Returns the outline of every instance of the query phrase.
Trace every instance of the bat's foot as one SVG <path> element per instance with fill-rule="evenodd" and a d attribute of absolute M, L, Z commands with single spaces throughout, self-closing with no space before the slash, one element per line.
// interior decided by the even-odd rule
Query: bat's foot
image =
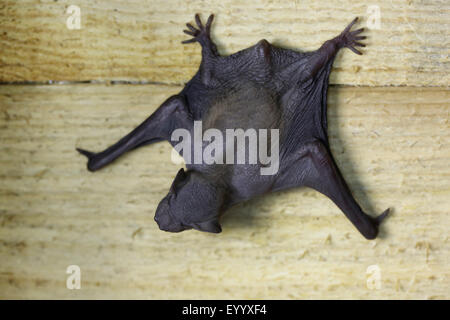
<path fill-rule="evenodd" d="M 210 30 L 211 26 L 214 16 L 213 14 L 210 15 L 205 26 L 203 26 L 203 25 L 200 18 L 198 14 L 195 15 L 195 20 L 198 27 L 198 29 L 194 27 L 189 23 L 186 24 L 189 30 L 183 30 L 183 32 L 189 35 L 193 36 L 193 38 L 191 39 L 182 41 L 183 44 L 195 42 L 198 42 L 203 45 L 207 45 L 211 43 L 210 34 Z"/>
<path fill-rule="evenodd" d="M 370 217 L 371 222 L 372 220 L 372 225 L 370 229 L 365 229 L 362 233 L 365 238 L 369 240 L 373 240 L 374 239 L 378 236 L 379 228 L 380 225 L 385 218 L 389 215 L 390 209 L 391 208 L 387 208 L 383 213 L 378 216 L 374 218 Z"/>
<path fill-rule="evenodd" d="M 361 40 L 363 40 L 367 38 L 364 36 L 358 35 L 364 31 L 364 28 L 361 28 L 354 31 L 350 31 L 354 24 L 358 21 L 358 17 L 356 17 L 344 30 L 336 39 L 341 47 L 346 47 L 353 51 L 355 53 L 362 56 L 362 52 L 361 52 L 354 47 L 358 46 L 361 47 L 365 47 L 365 44 L 358 42 Z"/>
<path fill-rule="evenodd" d="M 100 166 L 98 165 L 98 161 L 96 161 L 96 157 L 95 159 L 96 154 L 92 152 L 80 148 L 76 148 L 77 151 L 88 158 L 87 169 L 92 172 L 96 171 L 96 170 L 100 169 Z"/>

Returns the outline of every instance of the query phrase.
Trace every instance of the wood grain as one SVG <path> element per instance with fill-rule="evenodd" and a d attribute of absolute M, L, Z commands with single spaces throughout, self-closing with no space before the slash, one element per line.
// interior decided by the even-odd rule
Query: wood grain
<path fill-rule="evenodd" d="M 80 84 L 76 85 L 1 85 L 0 93 L 0 298 L 177 298 L 232 299 L 386 298 L 449 299 L 450 275 L 449 271 L 450 183 L 449 161 L 450 155 L 449 90 L 445 88 L 331 88 L 329 106 L 330 140 L 335 157 L 355 195 L 366 211 L 375 215 L 390 206 L 394 211 L 383 227 L 381 238 L 374 241 L 364 240 L 330 200 L 309 189 L 296 189 L 255 199 L 230 210 L 223 220 L 223 233 L 215 235 L 191 231 L 175 234 L 159 231 L 152 217 L 159 201 L 166 193 L 179 166 L 170 162 L 170 145 L 161 143 L 134 151 L 95 174 L 86 171 L 84 158 L 76 153 L 75 147 L 100 150 L 124 135 L 153 111 L 164 99 L 182 88 L 177 86 Z M 66 289 L 66 267 L 74 264 L 80 266 L 82 273 L 82 290 Z M 382 289 L 368 290 L 366 269 L 372 265 L 380 266 Z"/>
<path fill-rule="evenodd" d="M 229 54 L 245 48 L 264 38 L 275 44 L 301 50 L 315 50 L 326 40 L 335 36 L 356 16 L 362 17 L 361 26 L 365 27 L 369 18 L 368 7 L 375 4 L 380 8 L 381 28 L 369 30 L 367 44 L 362 58 L 346 50 L 340 52 L 334 65 L 334 71 L 331 75 L 331 84 L 371 85 L 448 86 L 449 80 L 450 2 L 440 0 L 383 0 L 365 3 L 352 1 L 290 1 L 276 0 L 250 1 L 228 0 L 221 1 L 149 0 L 118 1 L 86 0 L 57 1 L 49 0 L 3 0 L 0 5 L 0 81 L 7 82 L 42 81 L 78 81 L 95 80 L 99 81 L 120 80 L 181 84 L 189 80 L 196 71 L 200 60 L 200 49 L 198 45 L 182 45 L 180 41 L 188 37 L 181 32 L 186 22 L 193 21 L 193 13 L 200 12 L 205 20 L 211 11 L 217 15 L 213 30 L 213 36 L 222 54 Z M 66 26 L 66 21 L 69 16 L 66 12 L 68 5 L 78 5 L 81 10 L 81 30 L 69 30 Z"/>

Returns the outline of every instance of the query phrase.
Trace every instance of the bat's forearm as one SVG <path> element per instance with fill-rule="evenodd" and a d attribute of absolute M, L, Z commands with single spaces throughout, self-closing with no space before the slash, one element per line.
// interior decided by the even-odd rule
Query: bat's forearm
<path fill-rule="evenodd" d="M 106 149 L 98 153 L 94 153 L 81 149 L 76 149 L 89 159 L 87 167 L 91 171 L 95 171 L 107 165 L 126 152 L 143 145 L 163 140 L 167 140 L 174 127 L 184 127 L 189 125 L 191 121 L 185 102 L 185 98 L 179 95 L 175 95 L 166 100 L 155 112 L 137 127 L 128 134 Z"/>
<path fill-rule="evenodd" d="M 309 66 L 309 72 L 307 73 L 307 77 L 315 77 L 320 70 L 329 62 L 334 58 L 336 54 L 342 47 L 339 40 L 339 37 L 337 37 L 327 41 L 310 57 Z"/>

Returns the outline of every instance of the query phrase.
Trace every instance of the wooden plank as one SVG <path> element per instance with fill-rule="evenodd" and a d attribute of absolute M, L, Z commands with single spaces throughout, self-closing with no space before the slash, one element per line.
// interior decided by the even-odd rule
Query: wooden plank
<path fill-rule="evenodd" d="M 181 32 L 186 22 L 193 21 L 194 12 L 202 12 L 204 20 L 211 11 L 217 14 L 212 33 L 221 53 L 229 54 L 245 48 L 264 38 L 275 44 L 301 50 L 315 50 L 326 40 L 335 36 L 356 16 L 364 17 L 360 26 L 367 26 L 370 15 L 367 11 L 370 5 L 378 5 L 380 9 L 381 28 L 369 30 L 367 44 L 362 58 L 345 49 L 339 53 L 331 77 L 331 83 L 338 84 L 375 85 L 449 86 L 449 55 L 450 5 L 449 1 L 435 0 L 425 1 L 381 0 L 370 4 L 352 1 L 292 1 L 274 0 L 252 1 L 227 0 L 201 1 L 172 0 L 132 1 L 108 0 L 76 0 L 72 1 L 34 0 L 21 1 L 5 0 L 0 5 L 0 52 L 0 82 L 47 81 L 113 80 L 144 81 L 180 84 L 189 80 L 197 70 L 200 59 L 200 49 L 198 45 L 182 45 L 180 41 L 188 37 Z M 69 30 L 66 26 L 66 21 L 69 16 L 66 12 L 69 5 L 78 5 L 81 10 L 81 30 Z"/>
<path fill-rule="evenodd" d="M 449 226 L 450 173 L 448 165 L 450 156 L 449 90 L 436 88 L 331 88 L 329 114 L 331 145 L 338 163 L 361 205 L 373 215 L 391 206 L 395 211 L 383 227 L 381 238 L 371 242 L 363 239 L 330 200 L 309 189 L 298 189 L 269 195 L 238 206 L 229 211 L 223 221 L 223 233 L 216 235 L 191 231 L 175 234 L 161 232 L 153 220 L 154 212 L 159 201 L 166 193 L 179 166 L 170 162 L 170 145 L 162 142 L 133 152 L 95 174 L 86 171 L 84 158 L 75 152 L 75 146 L 99 151 L 129 131 L 149 114 L 168 96 L 177 92 L 181 87 L 145 85 L 78 85 L 26 86 L 2 85 L 0 92 L 0 298 L 202 298 L 207 299 L 288 298 L 416 298 L 420 299 L 449 298 Z M 67 290 L 66 285 L 66 267 L 77 264 L 81 269 L 81 290 Z M 381 273 L 381 289 L 369 290 L 366 285 L 367 267 L 377 265 Z"/>

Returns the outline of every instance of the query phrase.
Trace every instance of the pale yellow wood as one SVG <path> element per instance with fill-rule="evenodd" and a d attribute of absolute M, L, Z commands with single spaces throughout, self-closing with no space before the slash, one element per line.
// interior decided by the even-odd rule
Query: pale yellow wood
<path fill-rule="evenodd" d="M 303 50 L 315 50 L 325 41 L 337 35 L 356 16 L 363 17 L 360 26 L 367 28 L 369 6 L 377 5 L 380 9 L 381 29 L 368 30 L 367 47 L 363 50 L 365 54 L 361 58 L 348 50 L 340 52 L 334 65 L 335 69 L 331 76 L 331 83 L 366 85 L 405 85 L 432 86 L 449 84 L 449 55 L 450 5 L 449 1 L 435 0 L 424 1 L 385 0 L 364 2 L 347 0 L 317 1 L 295 1 L 274 0 L 252 1 L 230 0 L 199 1 L 173 0 L 136 0 L 132 1 L 110 0 L 72 0 L 68 1 L 38 0 L 3 0 L 0 5 L 0 81 L 99 80 L 116 80 L 147 81 L 180 84 L 189 80 L 196 72 L 200 59 L 200 48 L 198 44 L 182 45 L 181 41 L 190 37 L 182 33 L 186 22 L 192 22 L 194 13 L 200 12 L 205 20 L 210 13 L 217 14 L 212 33 L 221 53 L 229 54 L 248 47 L 263 38 L 278 45 Z M 69 5 L 78 5 L 81 10 L 81 30 L 70 30 L 65 26 L 69 15 L 65 12 Z"/>
<path fill-rule="evenodd" d="M 86 171 L 84 158 L 75 152 L 74 147 L 100 150 L 124 135 L 153 111 L 166 97 L 179 91 L 182 87 L 157 85 L 90 85 L 0 86 L 0 298 L 242 298 L 280 299 L 317 298 L 450 298 L 449 248 L 450 160 L 449 90 L 441 88 L 332 88 L 330 92 L 329 115 L 331 146 L 338 163 L 361 205 L 373 215 L 391 206 L 394 212 L 383 226 L 381 239 L 366 241 L 329 199 L 309 189 L 297 189 L 266 196 L 235 207 L 223 218 L 223 233 L 216 235 L 191 231 L 175 234 L 161 232 L 153 220 L 154 212 L 159 201 L 166 193 L 179 166 L 170 163 L 170 145 L 161 143 L 137 150 L 125 156 L 112 165 L 94 174 Z M 66 268 L 70 265 L 79 265 L 82 273 L 82 290 L 66 290 Z M 366 285 L 367 267 L 378 265 L 381 272 L 381 289 L 369 290 Z"/>

